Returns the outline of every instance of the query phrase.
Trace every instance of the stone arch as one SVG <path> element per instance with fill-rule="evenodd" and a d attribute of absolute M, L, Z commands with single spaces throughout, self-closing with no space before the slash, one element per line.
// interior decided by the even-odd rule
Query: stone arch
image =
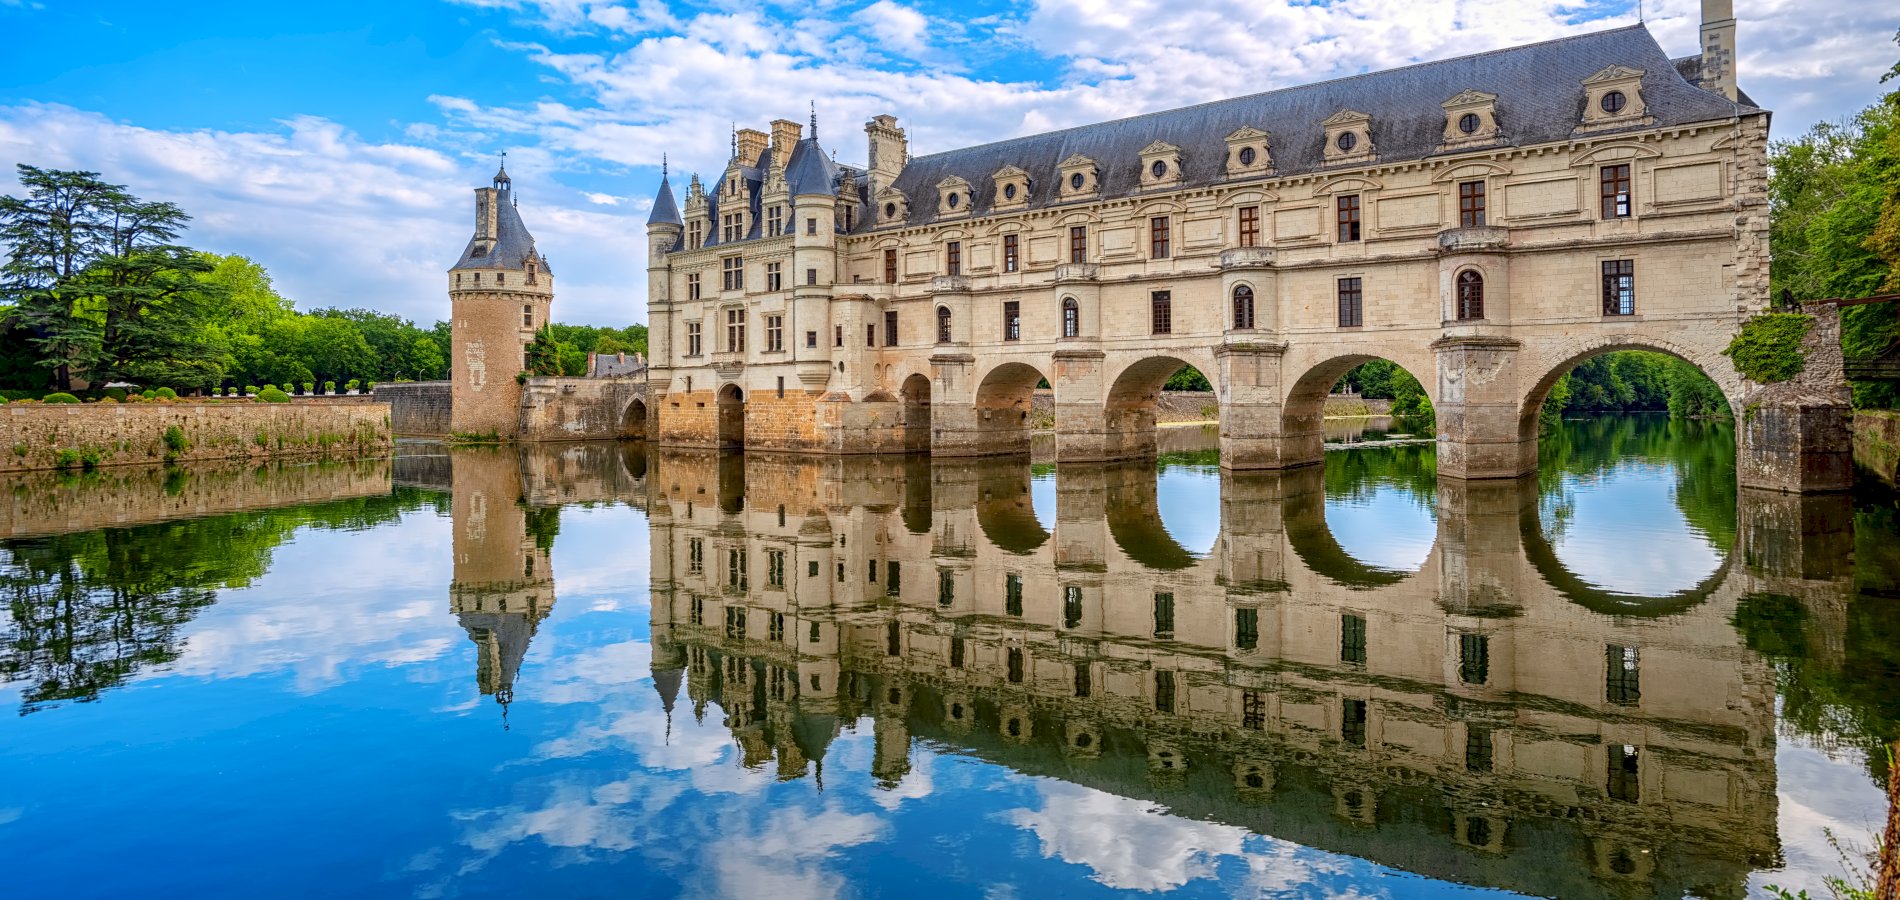
<path fill-rule="evenodd" d="M 1538 356 L 1532 370 L 1539 375 L 1523 395 L 1518 411 L 1519 440 L 1526 445 L 1527 471 L 1535 471 L 1536 447 L 1541 409 L 1555 383 L 1576 366 L 1591 358 L 1613 352 L 1628 350 L 1656 352 L 1673 356 L 1696 367 L 1716 384 L 1726 399 L 1731 417 L 1737 421 L 1746 386 L 1732 365 L 1717 365 L 1723 359 L 1718 351 L 1694 349 L 1667 339 L 1625 333 L 1603 335 L 1566 342 L 1551 352 Z"/>
<path fill-rule="evenodd" d="M 903 401 L 902 416 L 904 435 L 904 449 L 908 452 L 928 452 L 931 445 L 931 380 L 926 374 L 912 373 L 902 381 L 900 392 Z"/>
<path fill-rule="evenodd" d="M 1031 494 L 1030 473 L 1027 466 L 988 466 L 980 470 L 976 517 L 979 528 L 995 547 L 1011 554 L 1025 555 L 1033 552 L 1048 542 L 1052 535 L 1036 515 Z"/>
<path fill-rule="evenodd" d="M 1129 463 L 1104 467 L 1106 489 L 1105 518 L 1111 538 L 1129 559 L 1151 569 L 1173 571 L 1193 568 L 1206 553 L 1196 554 L 1184 545 L 1167 527 L 1161 516 L 1159 505 L 1159 478 L 1154 464 Z"/>
<path fill-rule="evenodd" d="M 974 400 L 976 448 L 980 454 L 1016 454 L 1029 452 L 1032 407 L 1036 386 L 1048 377 L 1040 367 L 1021 361 L 1004 361 L 990 368 L 979 381 Z"/>
<path fill-rule="evenodd" d="M 1652 618 L 1682 614 L 1702 604 L 1715 594 L 1725 583 L 1737 555 L 1733 546 L 1727 551 L 1717 569 L 1694 586 L 1663 596 L 1636 596 L 1607 591 L 1593 585 L 1574 572 L 1563 562 L 1545 536 L 1536 503 L 1531 503 L 1519 511 L 1520 538 L 1526 559 L 1543 580 L 1567 600 L 1599 614 L 1614 616 L 1634 616 Z"/>
<path fill-rule="evenodd" d="M 1312 467 L 1288 474 L 1285 481 L 1284 526 L 1289 546 L 1310 571 L 1345 587 L 1362 590 L 1384 587 L 1404 582 L 1431 565 L 1431 558 L 1440 552 L 1435 533 L 1432 548 L 1418 569 L 1407 571 L 1365 562 L 1350 552 L 1338 539 L 1327 519 L 1326 510 L 1327 497 L 1323 468 Z"/>
<path fill-rule="evenodd" d="M 621 439 L 632 440 L 642 440 L 646 437 L 648 425 L 648 410 L 645 401 L 640 398 L 635 398 L 630 401 L 622 412 L 619 421 L 618 435 Z"/>
<path fill-rule="evenodd" d="M 1288 389 L 1283 405 L 1282 424 L 1283 457 L 1288 465 L 1302 465 L 1320 462 L 1323 458 L 1324 432 L 1324 403 L 1332 387 L 1351 370 L 1367 362 L 1383 359 L 1398 365 L 1419 381 L 1427 397 L 1436 407 L 1439 403 L 1435 366 L 1407 365 L 1404 355 L 1344 353 L 1326 358 L 1307 367 Z"/>
<path fill-rule="evenodd" d="M 716 430 L 716 443 L 720 449 L 745 449 L 745 393 L 737 384 L 729 383 L 721 387 L 717 393 Z"/>
<path fill-rule="evenodd" d="M 1107 380 L 1103 410 L 1103 458 L 1112 459 L 1151 457 L 1156 455 L 1156 429 L 1161 391 L 1173 374 L 1185 366 L 1193 366 L 1212 382 L 1217 372 L 1211 354 L 1198 349 L 1137 357 L 1123 366 Z"/>

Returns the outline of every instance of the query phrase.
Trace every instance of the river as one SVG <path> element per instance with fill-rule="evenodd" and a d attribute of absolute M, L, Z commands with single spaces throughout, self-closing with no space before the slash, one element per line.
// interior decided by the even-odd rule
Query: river
<path fill-rule="evenodd" d="M 1764 897 L 1772 884 L 1822 895 L 1843 864 L 1829 840 L 1864 848 L 1884 817 L 1882 742 L 1900 734 L 1900 531 L 1890 490 L 1805 498 L 1737 491 L 1727 425 L 1631 416 L 1566 422 L 1544 441 L 1541 474 L 1515 483 L 1439 482 L 1430 443 L 1393 443 L 1390 422 L 1330 428 L 1325 465 L 1283 473 L 1222 473 L 1210 429 L 1166 429 L 1160 463 L 1065 467 L 1034 460 L 958 462 L 694 454 L 604 443 L 476 450 L 404 443 L 393 460 L 94 472 L 17 479 L 0 513 L 0 702 L 16 713 L 0 723 L 0 855 L 12 861 L 6 896 L 1032 896 L 1442 896 L 1489 892 L 1571 897 Z"/>

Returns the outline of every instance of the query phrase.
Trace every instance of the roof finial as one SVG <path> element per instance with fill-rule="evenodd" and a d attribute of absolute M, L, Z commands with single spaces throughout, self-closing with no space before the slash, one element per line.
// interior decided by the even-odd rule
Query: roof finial
<path fill-rule="evenodd" d="M 815 100 L 812 99 L 810 117 L 811 135 L 814 140 L 818 137 L 818 122 L 815 109 Z"/>
<path fill-rule="evenodd" d="M 738 150 L 737 146 L 736 127 L 736 120 L 730 124 L 730 140 L 732 157 L 736 159 Z"/>
<path fill-rule="evenodd" d="M 663 175 L 663 180 L 667 178 L 669 174 L 668 162 L 666 153 L 663 152 L 663 161 L 662 165 Z"/>

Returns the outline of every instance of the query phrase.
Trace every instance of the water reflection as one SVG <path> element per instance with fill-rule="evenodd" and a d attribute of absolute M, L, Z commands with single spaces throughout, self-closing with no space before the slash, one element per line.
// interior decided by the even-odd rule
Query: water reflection
<path fill-rule="evenodd" d="M 265 707 L 294 725 L 292 748 L 250 730 L 173 740 L 240 774 L 261 751 L 298 773 L 149 784 L 210 821 L 244 807 L 223 840 L 268 858 L 297 821 L 308 864 L 336 872 L 381 854 L 383 891 L 582 893 L 619 879 L 658 893 L 874 893 L 995 886 L 1340 894 L 1426 878 L 1545 895 L 1740 896 L 1784 855 L 1782 735 L 1821 735 L 1830 746 L 1868 746 L 1893 732 L 1898 625 L 1890 604 L 1900 572 L 1891 501 L 1737 494 L 1722 433 L 1652 423 L 1571 430 L 1539 478 L 1507 483 L 1440 482 L 1424 445 L 1330 453 L 1325 466 L 1282 473 L 1221 473 L 1206 450 L 1178 445 L 1157 465 L 1072 466 L 661 453 L 604 444 L 405 454 L 391 463 L 48 481 L 16 499 L 0 551 L 0 583 L 9 601 L 0 672 L 35 726 L 1 742 L 0 759 L 57 755 L 79 722 L 140 761 L 163 713 Z M 21 786 L 22 808 L 61 809 L 24 832 L 0 811 L 0 840 L 56 862 L 60 846 L 128 852 L 86 828 L 128 810 L 115 788 L 165 766 L 111 766 L 79 752 L 100 792 Z M 338 674 L 271 694 L 206 656 L 298 630 L 361 640 L 326 649 Z M 450 571 L 405 584 L 413 560 L 376 561 L 366 547 L 430 526 Z M 263 576 L 318 567 L 378 583 L 359 603 Z M 1695 563 L 1637 574 L 1605 535 L 1632 509 L 1630 541 Z M 216 871 L 197 841 L 180 841 L 143 872 Z M 271 805 L 237 799 L 338 774 L 357 776 Z M 317 710 L 348 703 L 373 721 L 358 732 Z M 78 720 L 48 708 L 114 696 Z M 343 798 L 404 797 L 341 816 Z M 366 629 L 402 638 L 405 656 L 360 637 Z M 204 629 L 219 614 L 250 617 L 244 629 Z M 135 874 L 99 884 L 101 894 L 140 886 Z M 139 680 L 163 680 L 163 696 L 133 696 Z M 325 545 L 292 537 L 355 530 Z"/>

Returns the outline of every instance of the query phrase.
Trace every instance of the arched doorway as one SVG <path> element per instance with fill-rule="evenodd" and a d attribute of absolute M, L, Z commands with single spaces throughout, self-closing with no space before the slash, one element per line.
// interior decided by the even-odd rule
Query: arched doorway
<path fill-rule="evenodd" d="M 745 420 L 744 393 L 737 385 L 729 384 L 720 389 L 717 400 L 717 444 L 722 449 L 745 449 Z"/>
<path fill-rule="evenodd" d="M 1104 406 L 1103 457 L 1109 459 L 1147 458 L 1156 455 L 1156 429 L 1164 416 L 1184 419 L 1202 415 L 1201 406 L 1217 403 L 1211 385 L 1201 369 L 1178 357 L 1158 356 L 1141 360 L 1122 370 L 1109 389 Z M 1196 398 L 1195 409 L 1163 411 L 1163 391 L 1187 392 L 1196 391 L 1208 392 L 1204 398 Z"/>
<path fill-rule="evenodd" d="M 979 384 L 974 403 L 975 425 L 970 448 L 975 454 L 990 455 L 1025 454 L 1029 452 L 1034 395 L 1037 385 L 1047 379 L 1035 366 L 1012 361 L 991 369 Z"/>
<path fill-rule="evenodd" d="M 900 387 L 903 403 L 904 443 L 906 452 L 929 452 L 931 448 L 931 383 L 928 377 L 920 373 L 909 376 Z"/>
<path fill-rule="evenodd" d="M 627 407 L 621 417 L 619 429 L 619 438 L 629 440 L 641 440 L 646 437 L 647 419 L 647 407 L 643 400 L 635 399 Z"/>

